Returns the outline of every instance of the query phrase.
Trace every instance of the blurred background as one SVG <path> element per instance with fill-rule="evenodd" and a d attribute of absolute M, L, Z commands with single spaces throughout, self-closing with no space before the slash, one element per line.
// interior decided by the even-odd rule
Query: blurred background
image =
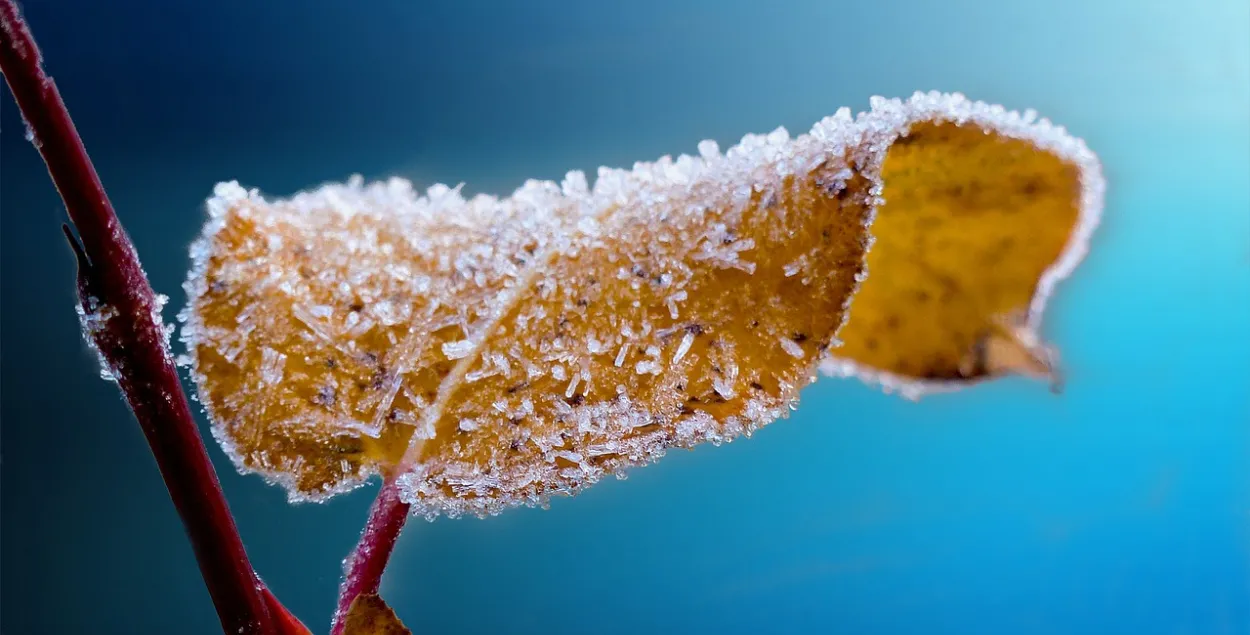
<path fill-rule="evenodd" d="M 275 196 L 361 173 L 467 185 L 464 191 L 506 194 L 526 180 L 688 152 L 707 137 L 727 148 L 745 134 L 784 125 L 796 135 L 841 106 L 864 111 L 870 97 L 936 89 L 1041 112 L 1087 140 L 1104 162 L 1109 184 L 1106 215 L 1087 261 L 1057 292 L 1045 335 L 1062 348 L 1069 386 L 1058 398 L 1037 382 L 1011 380 L 911 403 L 850 381 L 823 380 L 806 390 L 800 410 L 746 441 L 684 452 L 541 510 L 518 510 L 490 520 L 412 521 L 391 564 L 382 592 L 417 633 L 1250 633 L 1250 5 L 1243 0 L 1056 0 L 1039 4 L 983 1 L 631 2 L 244 2 L 26 0 L 25 12 L 89 150 L 157 290 L 172 296 L 168 319 L 186 302 L 180 287 L 213 184 L 233 178 Z M 216 633 L 220 628 L 185 537 L 137 425 L 79 337 L 73 297 L 73 260 L 57 227 L 65 214 L 6 88 L 0 96 L 0 342 L 1 630 L 5 635 L 80 633 Z M 354 544 L 376 485 L 322 505 L 287 505 L 281 491 L 237 474 L 214 443 L 210 449 L 254 563 L 275 592 L 316 631 L 327 630 L 343 558 Z"/>

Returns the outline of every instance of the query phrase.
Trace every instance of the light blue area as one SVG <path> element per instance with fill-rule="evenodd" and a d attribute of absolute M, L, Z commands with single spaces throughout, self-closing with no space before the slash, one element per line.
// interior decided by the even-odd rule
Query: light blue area
<path fill-rule="evenodd" d="M 1058 289 L 1044 331 L 1062 350 L 1068 389 L 1058 398 L 1035 382 L 1008 381 L 910 403 L 849 381 L 822 380 L 806 391 L 798 412 L 747 440 L 685 452 L 542 510 L 517 510 L 491 520 L 415 521 L 402 540 L 382 591 L 419 633 L 1250 633 L 1250 6 L 1243 0 L 1010 3 L 981 1 L 599 3 L 595 2 L 157 3 L 30 2 L 26 8 L 49 62 L 158 290 L 183 301 L 179 287 L 213 182 L 232 178 L 279 195 L 353 173 L 467 184 L 466 191 L 505 194 L 525 180 L 693 151 L 703 137 L 728 147 L 744 134 L 785 125 L 796 134 L 843 105 L 863 111 L 869 96 L 938 89 L 1041 112 L 1086 139 L 1103 160 L 1109 184 L 1106 216 L 1086 263 Z M 14 133 L 3 135 L 3 498 L 3 633 L 213 633 L 216 618 L 137 428 L 76 339 L 69 254 L 57 241 L 58 202 L 30 148 Z M 270 586 L 318 631 L 330 616 L 341 558 L 353 544 L 371 493 L 364 491 L 325 506 L 288 506 L 256 477 L 237 477 L 216 448 L 212 449 L 250 551 Z M 7 94 L 0 109 L 6 133 L 21 129 Z"/>

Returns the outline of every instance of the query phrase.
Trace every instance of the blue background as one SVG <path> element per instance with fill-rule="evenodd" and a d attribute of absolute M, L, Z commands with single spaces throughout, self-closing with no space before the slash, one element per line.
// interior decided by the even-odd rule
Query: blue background
<path fill-rule="evenodd" d="M 805 392 L 800 411 L 746 441 L 681 453 L 543 510 L 519 510 L 491 520 L 413 521 L 400 543 L 382 591 L 419 633 L 1250 633 L 1250 5 L 1243 0 L 1057 0 L 1039 3 L 900 0 L 869 2 L 243 2 L 29 0 L 24 5 L 47 60 L 156 288 L 182 306 L 187 254 L 214 182 L 233 178 L 279 196 L 352 173 L 467 184 L 466 191 L 506 194 L 525 180 L 693 151 L 704 137 L 728 146 L 743 135 L 784 125 L 797 134 L 842 105 L 863 111 L 870 96 L 939 89 L 1040 112 L 1083 136 L 1103 160 L 1109 183 L 1106 216 L 1086 263 L 1058 290 L 1045 332 L 1063 351 L 1069 387 L 1057 398 L 1039 384 L 1012 380 L 911 404 L 850 381 L 822 380 Z M 139 429 L 79 338 L 73 307 L 72 260 L 57 229 L 64 213 L 5 89 L 0 100 L 0 283 L 2 287 L 2 633 L 218 633 L 217 619 Z M 288 506 L 281 491 L 235 473 L 215 445 L 211 450 L 251 555 L 264 578 L 294 611 L 323 633 L 335 598 L 341 559 L 355 542 L 374 488 L 321 505 Z"/>

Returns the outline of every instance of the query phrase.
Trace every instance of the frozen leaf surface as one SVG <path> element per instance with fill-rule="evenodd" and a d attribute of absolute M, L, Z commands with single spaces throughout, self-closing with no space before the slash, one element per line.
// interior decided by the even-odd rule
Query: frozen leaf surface
<path fill-rule="evenodd" d="M 669 447 L 730 440 L 784 415 L 831 345 L 862 271 L 873 197 L 872 183 L 849 167 L 851 118 L 845 110 L 796 140 L 781 131 L 750 137 L 723 155 L 704 144 L 702 157 L 667 158 L 626 171 L 602 169 L 592 191 L 581 173 L 571 173 L 562 184 L 530 182 L 506 199 L 465 198 L 441 185 L 418 197 L 406 182 L 332 184 L 285 201 L 268 201 L 231 183 L 217 187 L 206 237 L 195 247 L 196 269 L 188 285 L 192 301 L 185 331 L 200 393 L 220 439 L 241 466 L 283 483 L 295 498 L 318 498 L 354 486 L 373 473 L 405 472 L 406 493 L 423 514 L 486 513 L 584 487 L 610 473 L 655 459 Z M 806 254 L 807 277 L 786 276 L 785 267 L 796 254 Z"/>
<path fill-rule="evenodd" d="M 1061 151 L 1075 143 L 1060 130 L 954 96 L 930 94 L 904 102 L 876 101 L 872 112 L 853 120 L 845 109 L 794 140 L 783 130 L 747 138 L 723 155 L 712 141 L 699 144 L 699 156 L 635 165 L 631 171 L 601 169 L 592 189 L 582 173 L 570 173 L 562 184 L 531 181 L 508 198 L 462 198 L 457 190 L 437 185 L 420 197 L 401 179 L 366 185 L 358 179 L 271 202 L 232 183 L 218 186 L 203 239 L 196 244 L 183 335 L 215 433 L 237 464 L 283 484 L 294 499 L 319 499 L 357 485 L 372 474 L 397 475 L 417 514 L 490 514 L 516 504 L 536 504 L 661 456 L 669 448 L 728 441 L 785 415 L 818 367 L 897 383 L 934 378 L 926 366 L 942 355 L 941 379 L 963 380 L 1022 367 L 1036 347 L 1006 347 L 982 334 L 986 324 L 1002 324 L 1002 333 L 1029 335 L 1048 286 L 1074 265 L 1085 236 L 1060 200 L 1064 192 L 1090 193 L 1083 165 Z M 1045 232 L 1021 253 L 1032 263 L 1007 276 L 1019 287 L 1006 291 L 952 263 L 961 292 L 924 316 L 966 340 L 909 343 L 910 331 L 880 327 L 917 310 L 915 296 L 892 291 L 889 275 L 910 276 L 910 286 L 932 290 L 933 279 L 918 275 L 901 248 L 928 263 L 946 263 L 915 223 L 932 215 L 948 241 L 961 234 L 952 220 L 970 196 L 949 194 L 956 184 L 1022 196 L 1030 221 L 1066 226 L 1063 232 Z M 857 285 L 877 265 L 886 273 L 861 317 L 856 299 L 857 340 L 878 337 L 876 345 L 840 346 L 838 336 Z M 884 196 L 895 226 L 869 255 L 869 225 Z M 948 203 L 929 203 L 925 188 L 947 192 Z M 982 232 L 998 250 L 1006 229 Z M 1008 318 L 1023 296 L 1024 326 Z"/>

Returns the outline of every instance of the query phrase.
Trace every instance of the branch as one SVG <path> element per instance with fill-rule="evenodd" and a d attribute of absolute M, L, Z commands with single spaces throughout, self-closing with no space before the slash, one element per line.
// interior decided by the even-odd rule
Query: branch
<path fill-rule="evenodd" d="M 107 370 L 113 374 L 144 433 L 194 549 L 203 576 L 226 633 L 277 634 L 258 579 L 249 562 L 216 475 L 195 424 L 169 352 L 159 304 L 137 258 L 132 244 L 115 214 L 56 87 L 43 70 L 40 53 L 13 0 L 0 0 L 0 67 L 82 241 L 79 245 L 67 230 L 79 262 L 78 287 L 86 334 L 100 353 Z"/>
<path fill-rule="evenodd" d="M 357 546 L 353 552 L 344 562 L 344 576 L 331 630 L 331 635 L 343 635 L 347 613 L 355 599 L 360 595 L 377 593 L 384 570 L 409 513 L 410 506 L 399 499 L 398 488 L 394 480 L 386 480 L 371 507 L 367 523 Z"/>

